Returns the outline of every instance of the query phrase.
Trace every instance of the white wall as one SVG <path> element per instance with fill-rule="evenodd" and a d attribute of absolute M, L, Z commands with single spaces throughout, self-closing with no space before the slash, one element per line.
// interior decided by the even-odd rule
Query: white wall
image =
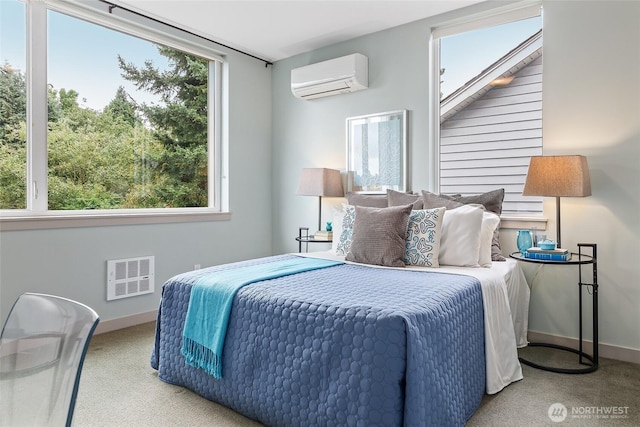
<path fill-rule="evenodd" d="M 26 231 L 0 231 L 0 320 L 4 321 L 13 302 L 21 293 L 28 291 L 51 293 L 80 301 L 94 308 L 99 314 L 102 322 L 156 310 L 160 299 L 162 283 L 173 275 L 192 269 L 196 263 L 204 267 L 231 261 L 269 255 L 271 250 L 271 68 L 266 68 L 263 62 L 233 52 L 228 55 L 229 81 L 229 116 L 227 125 L 229 154 L 229 206 L 233 217 L 228 221 L 129 226 L 114 226 Z M 106 260 L 154 254 L 156 266 L 156 293 L 106 302 Z"/>
<path fill-rule="evenodd" d="M 562 200 L 563 245 L 575 249 L 578 242 L 597 243 L 599 256 L 600 342 L 618 347 L 640 350 L 640 266 L 635 250 L 640 244 L 640 165 L 640 2 L 582 1 L 544 1 L 544 54 L 543 113 L 545 154 L 582 154 L 587 156 L 591 172 L 593 197 Z M 491 5 L 481 4 L 467 9 L 370 35 L 277 62 L 273 71 L 273 144 L 274 252 L 297 251 L 294 237 L 300 224 L 315 228 L 318 200 L 295 195 L 298 178 L 302 167 L 345 168 L 345 118 L 352 116 L 405 108 L 410 110 L 409 133 L 411 190 L 430 188 L 427 114 L 428 102 L 428 41 L 431 27 L 470 11 L 478 11 Z M 308 101 L 295 99 L 289 91 L 290 69 L 359 51 L 369 57 L 370 89 L 360 92 Z M 533 283 L 530 322 L 530 330 L 567 337 L 577 337 L 577 270 L 551 266 L 543 268 Z M 555 234 L 555 199 L 545 199 L 544 209 L 549 221 L 548 235 Z M 501 234 L 505 253 L 514 249 L 515 231 L 507 230 Z M 523 265 L 531 280 L 535 272 L 530 265 Z M 325 207 L 322 215 L 329 221 L 329 209 Z"/>

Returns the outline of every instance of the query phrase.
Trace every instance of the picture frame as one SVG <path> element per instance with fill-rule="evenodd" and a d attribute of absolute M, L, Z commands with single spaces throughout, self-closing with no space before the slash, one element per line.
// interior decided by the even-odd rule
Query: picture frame
<path fill-rule="evenodd" d="M 389 189 L 402 192 L 407 190 L 407 110 L 397 110 L 388 112 L 351 117 L 346 119 L 347 158 L 347 187 L 350 192 L 375 194 L 384 193 Z"/>

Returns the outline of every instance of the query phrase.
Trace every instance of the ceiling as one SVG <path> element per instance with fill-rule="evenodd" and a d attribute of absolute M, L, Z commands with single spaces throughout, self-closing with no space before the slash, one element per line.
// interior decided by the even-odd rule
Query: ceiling
<path fill-rule="evenodd" d="M 380 1 L 358 0 L 345 1 L 333 0 L 318 0 L 314 1 L 296 0 L 275 1 L 267 0 L 225 0 L 118 0 L 114 3 L 213 40 L 272 62 L 360 36 L 439 14 L 480 2 L 483 0 L 392 0 Z"/>

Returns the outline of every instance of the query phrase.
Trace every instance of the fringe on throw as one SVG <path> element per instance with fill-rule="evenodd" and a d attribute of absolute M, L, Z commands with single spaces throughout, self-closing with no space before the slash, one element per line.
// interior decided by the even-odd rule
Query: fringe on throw
<path fill-rule="evenodd" d="M 222 371 L 221 357 L 206 347 L 187 337 L 183 337 L 183 341 L 181 351 L 182 355 L 185 356 L 185 363 L 196 368 L 201 368 L 217 379 L 222 379 L 221 371 Z"/>

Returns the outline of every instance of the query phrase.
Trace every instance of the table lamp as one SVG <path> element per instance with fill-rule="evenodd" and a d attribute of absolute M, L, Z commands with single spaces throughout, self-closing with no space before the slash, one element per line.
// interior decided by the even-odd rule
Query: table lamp
<path fill-rule="evenodd" d="M 556 197 L 556 211 L 557 247 L 561 247 L 560 204 L 560 197 L 583 197 L 591 195 L 591 186 L 587 160 L 585 156 L 577 155 L 566 155 L 564 156 L 532 156 L 522 194 L 528 196 L 539 196 Z"/>
<path fill-rule="evenodd" d="M 319 197 L 318 224 L 318 230 L 322 230 L 321 223 L 322 197 L 340 197 L 344 196 L 341 175 L 339 170 L 323 168 L 303 168 L 297 192 L 298 195 L 315 196 Z"/>

